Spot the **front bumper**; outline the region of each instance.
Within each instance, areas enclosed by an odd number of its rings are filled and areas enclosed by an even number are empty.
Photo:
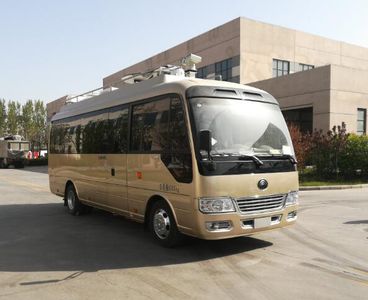
[[[260,232],[283,227],[294,224],[297,218],[297,213],[298,205],[291,205],[278,210],[263,213],[249,214],[242,214],[238,212],[233,213],[213,214],[198,214],[197,231],[197,237],[204,239],[213,240],[251,235]],[[220,229],[208,230],[209,224],[215,224],[217,223],[221,224]],[[226,222],[229,222],[231,228],[226,228]]]

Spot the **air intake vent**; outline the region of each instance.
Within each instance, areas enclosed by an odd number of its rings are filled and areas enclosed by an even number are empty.
[[[248,97],[252,97],[255,98],[253,97],[262,98],[264,97],[262,95],[258,93],[248,92],[243,92],[243,94],[246,98]]]
[[[242,213],[248,213],[263,212],[276,210],[281,209],[284,205],[285,199],[285,195],[274,195],[272,196],[263,197],[245,198],[238,198],[236,201],[238,205],[239,209]]]
[[[230,98],[238,97],[238,95],[236,91],[235,90],[219,89],[215,89],[214,92],[214,96],[223,97],[232,97]]]

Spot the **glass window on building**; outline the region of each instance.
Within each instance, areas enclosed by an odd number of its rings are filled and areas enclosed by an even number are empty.
[[[221,75],[223,81],[231,81],[232,77],[232,69],[233,65],[232,58],[231,58],[219,62],[215,64],[215,74],[217,75]]]
[[[358,108],[357,113],[357,134],[362,135],[362,134],[366,134],[366,109]]]
[[[312,69],[314,69],[314,65],[303,64],[301,63],[299,64],[300,70],[300,71],[304,71]]]
[[[313,110],[312,106],[307,108],[293,109],[287,110],[283,110],[282,112],[285,119],[288,124],[293,124],[299,127],[300,131],[304,133],[311,132],[313,131]]]
[[[209,73],[209,67],[207,66],[203,66],[205,67],[198,68],[197,71],[196,77],[199,78],[201,78],[206,79]]]
[[[273,77],[277,77],[289,74],[290,72],[290,62],[288,61],[283,60],[273,59]]]

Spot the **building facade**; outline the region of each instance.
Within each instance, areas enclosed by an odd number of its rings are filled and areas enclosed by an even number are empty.
[[[253,85],[269,92],[277,98],[287,120],[297,123],[304,131],[316,129],[330,130],[332,126],[345,122],[349,131],[366,134],[367,122],[368,94],[368,49],[295,30],[256,21],[245,18],[238,18],[136,64],[103,78],[103,88],[111,87],[125,76],[130,74],[149,71],[163,65],[172,64],[180,64],[181,59],[190,53],[196,54],[202,57],[202,62],[197,65],[198,69],[197,77],[214,79],[219,78],[223,80]]]

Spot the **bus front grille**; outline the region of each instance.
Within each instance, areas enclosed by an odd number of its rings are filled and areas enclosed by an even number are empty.
[[[285,200],[286,195],[270,195],[272,196],[261,197],[243,198],[239,198],[236,200],[239,210],[243,213],[251,213],[264,212],[276,210],[280,209],[284,206]]]

